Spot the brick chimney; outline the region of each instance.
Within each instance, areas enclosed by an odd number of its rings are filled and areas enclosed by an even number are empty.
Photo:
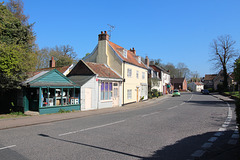
[[[145,59],[145,64],[146,64],[148,68],[149,66],[149,59],[147,55]]]
[[[136,55],[136,51],[133,46],[132,50],[130,47],[130,51],[135,55]]]
[[[55,66],[55,62],[54,57],[51,57],[50,63],[49,67],[52,68],[56,67]]]
[[[98,35],[98,41],[105,40],[109,41],[109,34],[108,36],[107,31],[103,31],[105,32],[101,31],[101,34]]]

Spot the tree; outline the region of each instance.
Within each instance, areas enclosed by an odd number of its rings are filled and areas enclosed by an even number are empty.
[[[224,79],[223,84],[224,89],[225,91],[228,87],[228,81],[227,83],[228,74],[227,70],[229,69],[229,64],[233,64],[232,61],[238,55],[234,47],[234,46],[236,42],[233,40],[232,39],[230,35],[227,35],[223,36],[219,36],[216,40],[215,38],[211,44],[212,53],[211,51],[212,57],[211,61],[213,61],[216,68],[214,69],[222,70]]]
[[[23,10],[24,6],[24,3],[20,0],[10,0],[6,5],[8,10],[17,18],[23,23],[21,24],[28,25],[28,22],[29,16],[24,15],[23,11],[24,9]]]
[[[196,70],[195,72],[191,72],[191,76],[190,81],[193,82],[200,82],[200,77],[198,72]]]
[[[234,74],[235,80],[238,84],[239,86],[240,84],[240,57],[237,59],[236,60],[234,64]],[[240,93],[240,90],[239,91]]]
[[[32,40],[35,39],[34,33],[31,30],[31,25],[22,25],[21,21],[17,18],[2,4],[0,4],[0,65],[0,90],[4,91],[2,90],[17,88],[19,87],[19,83],[26,79],[27,77],[26,73],[34,69],[36,61],[36,56],[33,51],[33,47]]]
[[[37,51],[37,69],[41,68],[45,68],[49,66],[49,59],[50,61],[51,57],[55,57],[54,58],[56,62],[56,67],[60,67],[70,65],[77,62],[79,60],[75,57],[77,56],[75,52],[74,51],[73,47],[69,45],[63,45],[61,46],[56,46],[53,48],[49,48],[47,47]]]
[[[177,67],[178,73],[177,77],[179,78],[188,77],[188,76],[190,72],[190,71],[187,66],[183,63],[178,63]]]
[[[171,63],[169,63],[163,66],[165,69],[170,71],[170,77],[173,78],[177,78],[177,75],[178,71],[175,66]]]
[[[51,58],[50,53],[49,55],[50,51],[50,48],[46,47],[47,48],[42,48],[41,51],[38,47],[35,52],[36,52],[37,58],[36,69],[44,68],[48,68],[49,66],[49,61]]]

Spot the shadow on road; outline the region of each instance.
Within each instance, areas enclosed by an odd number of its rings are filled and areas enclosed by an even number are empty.
[[[201,106],[205,106],[210,107],[208,106],[213,107],[226,107],[226,103],[222,101],[203,101],[192,100],[188,101],[185,101],[186,104],[190,104],[193,103]]]
[[[202,134],[201,134],[185,138],[171,145],[166,146],[158,150],[154,151],[152,155],[148,157],[145,157],[134,154],[124,152],[106,148],[92,145],[79,142],[72,141],[54,137],[44,134],[38,134],[38,135],[43,137],[61,141],[74,144],[81,145],[81,146],[93,148],[106,151],[111,152],[115,154],[119,154],[131,157],[131,158],[145,160],[153,160],[151,159],[158,160],[178,160],[187,159],[191,158],[191,155],[197,150],[201,149],[201,147],[204,143],[208,141],[208,139],[212,137],[216,132],[210,132]],[[229,136],[230,135],[234,132],[230,130],[221,133],[225,134],[222,136]],[[222,143],[221,139],[220,142],[217,143]]]
[[[196,151],[199,150],[203,149],[201,147],[204,143],[208,142],[208,139],[212,137],[216,132],[210,132],[199,135],[197,135],[188,137],[176,142],[175,144],[167,146],[156,151],[154,153],[152,156],[146,158],[142,158],[142,160],[153,160],[151,159],[158,160],[178,160],[189,159],[194,158],[190,156]],[[226,137],[226,135],[230,135],[234,132],[232,131],[224,131],[226,132],[222,132]],[[207,150],[206,154],[201,158],[205,158],[204,157],[207,159],[210,158],[211,159],[209,156],[206,158],[206,157],[211,150]],[[221,139],[220,142],[215,142],[218,143],[222,143]],[[215,143],[214,141],[213,145],[213,147]],[[218,153],[218,155],[220,154],[222,153]],[[210,156],[214,156],[216,155],[212,155]]]
[[[123,155],[132,157],[140,159],[145,158],[137,155],[136,155],[124,152],[114,150],[106,148],[101,147],[88,144],[77,142],[66,140],[58,138],[52,137],[48,135],[44,134],[37,134],[40,136],[53,139],[65,142],[76,144],[81,145],[87,147],[98,149],[103,150],[110,152],[111,152]]]

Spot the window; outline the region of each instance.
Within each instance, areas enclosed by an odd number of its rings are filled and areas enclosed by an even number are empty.
[[[127,58],[127,50],[125,49],[124,48],[123,53],[124,58]]]
[[[42,88],[41,103],[41,107],[54,106],[72,105],[79,104],[80,94],[80,88]]]
[[[138,56],[138,63],[141,63],[141,58],[142,57]]]
[[[132,90],[127,90],[127,99],[132,99]]]
[[[139,71],[136,71],[136,77],[138,80],[139,76]]]
[[[102,82],[101,85],[101,100],[111,100],[112,96],[112,83],[108,82]]]
[[[132,77],[132,69],[127,69],[127,75],[128,77]]]
[[[145,79],[145,72],[142,72],[142,79]]]

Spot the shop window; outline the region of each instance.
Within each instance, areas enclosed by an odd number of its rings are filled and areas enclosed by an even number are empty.
[[[43,88],[42,90],[42,94],[41,97],[42,99],[41,104],[42,102],[41,106],[48,106],[48,88]]]
[[[41,102],[41,107],[52,106],[69,105],[79,104],[80,94],[80,88],[55,88],[44,88],[42,89]]]
[[[49,88],[49,104],[48,102],[49,105],[47,106],[55,106],[56,105],[55,102],[56,102],[55,95],[55,88]]]
[[[56,91],[55,95],[56,99],[56,106],[57,106],[61,105],[62,101],[61,102],[62,93],[60,88],[57,88]]]
[[[69,89],[68,88],[64,88],[63,91],[63,96],[62,97],[63,101],[63,105],[68,105],[69,103]]]
[[[79,104],[80,94],[80,88],[75,88],[75,104]]]
[[[112,83],[108,82],[102,82],[101,85],[101,100],[111,100],[112,96]]]
[[[69,101],[69,104],[74,105],[75,104],[79,104],[80,94],[80,89],[78,88],[74,88],[76,89],[72,88],[70,89],[69,90],[69,97],[70,97],[68,101]]]

